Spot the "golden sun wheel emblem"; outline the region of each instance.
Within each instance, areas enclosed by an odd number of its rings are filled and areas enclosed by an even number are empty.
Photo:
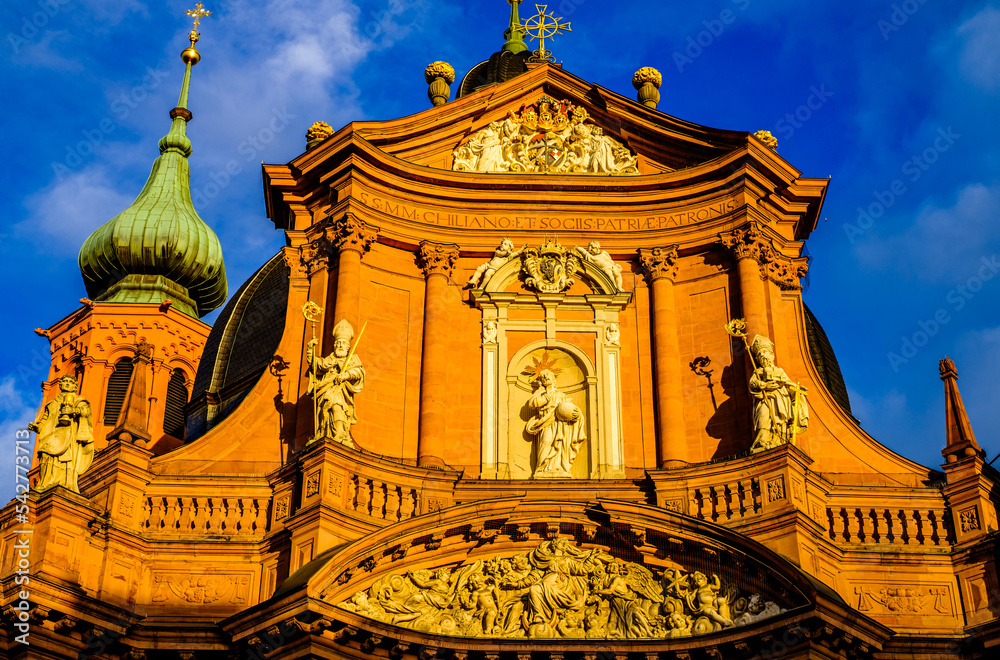
[[[562,17],[556,18],[553,12],[547,12],[548,6],[536,4],[537,14],[525,20],[524,26],[526,31],[531,37],[539,42],[539,49],[533,53],[537,59],[543,61],[552,61],[552,53],[545,49],[545,41],[554,37],[564,31],[568,32],[572,31],[570,22],[561,23]]]

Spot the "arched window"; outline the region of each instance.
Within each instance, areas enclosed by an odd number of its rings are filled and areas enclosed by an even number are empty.
[[[163,429],[165,433],[179,439],[183,438],[185,425],[184,408],[188,401],[188,392],[185,386],[185,378],[182,369],[174,369],[167,387],[163,425]]]
[[[105,426],[114,426],[117,421],[126,396],[133,369],[133,364],[131,358],[122,358],[116,362],[113,373],[109,379],[106,394],[103,422]]]

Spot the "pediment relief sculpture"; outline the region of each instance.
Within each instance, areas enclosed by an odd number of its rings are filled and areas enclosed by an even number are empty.
[[[579,639],[663,639],[695,636],[748,625],[777,615],[786,610],[758,595],[743,595],[737,586],[713,575],[667,567],[662,573],[633,562],[624,562],[602,550],[577,548],[564,536],[542,542],[525,554],[493,557],[460,566],[417,570],[394,574],[376,580],[369,589],[357,592],[338,607],[379,621],[425,633],[484,638]]]
[[[638,157],[620,142],[604,134],[602,127],[593,125],[586,109],[565,100],[559,101],[543,95],[536,103],[522,105],[518,112],[510,112],[506,118],[493,122],[474,134],[453,152],[453,171],[491,172],[626,175],[638,175]]]

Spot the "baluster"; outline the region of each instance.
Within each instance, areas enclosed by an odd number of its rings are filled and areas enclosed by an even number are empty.
[[[253,513],[253,500],[248,498],[239,498],[240,515],[238,521],[239,532],[243,534],[248,534],[252,533],[252,528],[254,520]]]
[[[400,518],[400,488],[395,486],[390,486],[387,491],[386,508],[385,519],[391,522],[397,522]]]
[[[400,507],[400,518],[403,520],[410,518],[413,514],[417,507],[417,494],[414,489],[410,489],[405,492]]]
[[[917,523],[914,516],[915,512],[909,509],[904,509],[901,513],[902,522],[904,530],[905,542],[906,545],[914,545],[918,543],[917,537]]]
[[[348,483],[347,506],[356,511],[359,509],[357,499],[360,478],[356,475],[349,475]]]
[[[216,534],[221,533],[222,521],[224,518],[224,503],[223,498],[217,497],[212,497],[207,499],[210,506],[209,511],[209,515],[207,523],[207,529]]]
[[[900,510],[887,511],[887,515],[892,545],[903,545],[903,531],[905,528],[905,523],[903,517],[903,512]]]
[[[831,507],[826,509],[828,521],[829,537],[836,542],[842,542],[845,529],[845,524],[839,508],[835,509]]]
[[[362,478],[359,482],[358,486],[357,503],[357,510],[362,513],[371,515],[369,506],[371,501],[371,481],[367,478]]]
[[[386,485],[382,482],[373,480],[373,492],[371,509],[372,509],[371,515],[376,518],[385,519],[386,489]]]
[[[848,509],[847,514],[848,535],[847,539],[849,543],[860,543],[862,530],[861,519],[862,513],[857,509]]]
[[[740,511],[742,518],[754,513],[753,485],[752,479],[744,479],[740,484],[741,497],[740,500]]]
[[[163,531],[168,532],[173,532],[179,529],[179,520],[180,514],[179,503],[179,499],[174,497],[165,498],[165,518],[163,527]]]
[[[207,529],[208,509],[208,503],[206,499],[197,497],[189,500],[191,504],[192,512],[190,516],[191,519],[190,528],[198,532],[201,532]]]
[[[753,509],[754,513],[759,513],[763,507],[762,496],[759,478],[753,477],[751,481],[752,485],[752,489]]]
[[[160,531],[160,525],[164,515],[163,504],[163,498],[158,497],[154,498],[148,498],[150,512],[147,518],[147,529],[151,532],[156,532]]]
[[[933,530],[931,533],[931,538],[934,545],[941,545],[946,537],[944,530],[941,511],[930,511],[930,518],[933,523]]]
[[[737,510],[740,508],[737,502],[739,495],[739,484],[725,484],[722,488],[722,495],[725,499],[726,509],[726,520],[731,520],[737,516]]]
[[[240,509],[238,505],[238,500],[234,498],[228,497],[224,500],[225,508],[225,516],[223,521],[224,533],[228,535],[233,535],[237,533],[237,525],[240,518]]]
[[[872,540],[876,543],[885,543],[887,539],[884,530],[884,521],[881,510],[871,509],[866,516],[871,523],[872,527]]]
[[[264,534],[267,529],[269,520],[268,515],[268,505],[270,498],[254,499],[253,506],[256,516],[253,525],[253,533],[260,535]]]

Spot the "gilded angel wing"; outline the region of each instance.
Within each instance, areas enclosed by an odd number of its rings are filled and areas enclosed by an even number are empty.
[[[627,572],[625,576],[626,584],[635,592],[641,596],[655,602],[663,602],[663,596],[660,584],[649,570],[640,564],[630,562],[627,565]]]

